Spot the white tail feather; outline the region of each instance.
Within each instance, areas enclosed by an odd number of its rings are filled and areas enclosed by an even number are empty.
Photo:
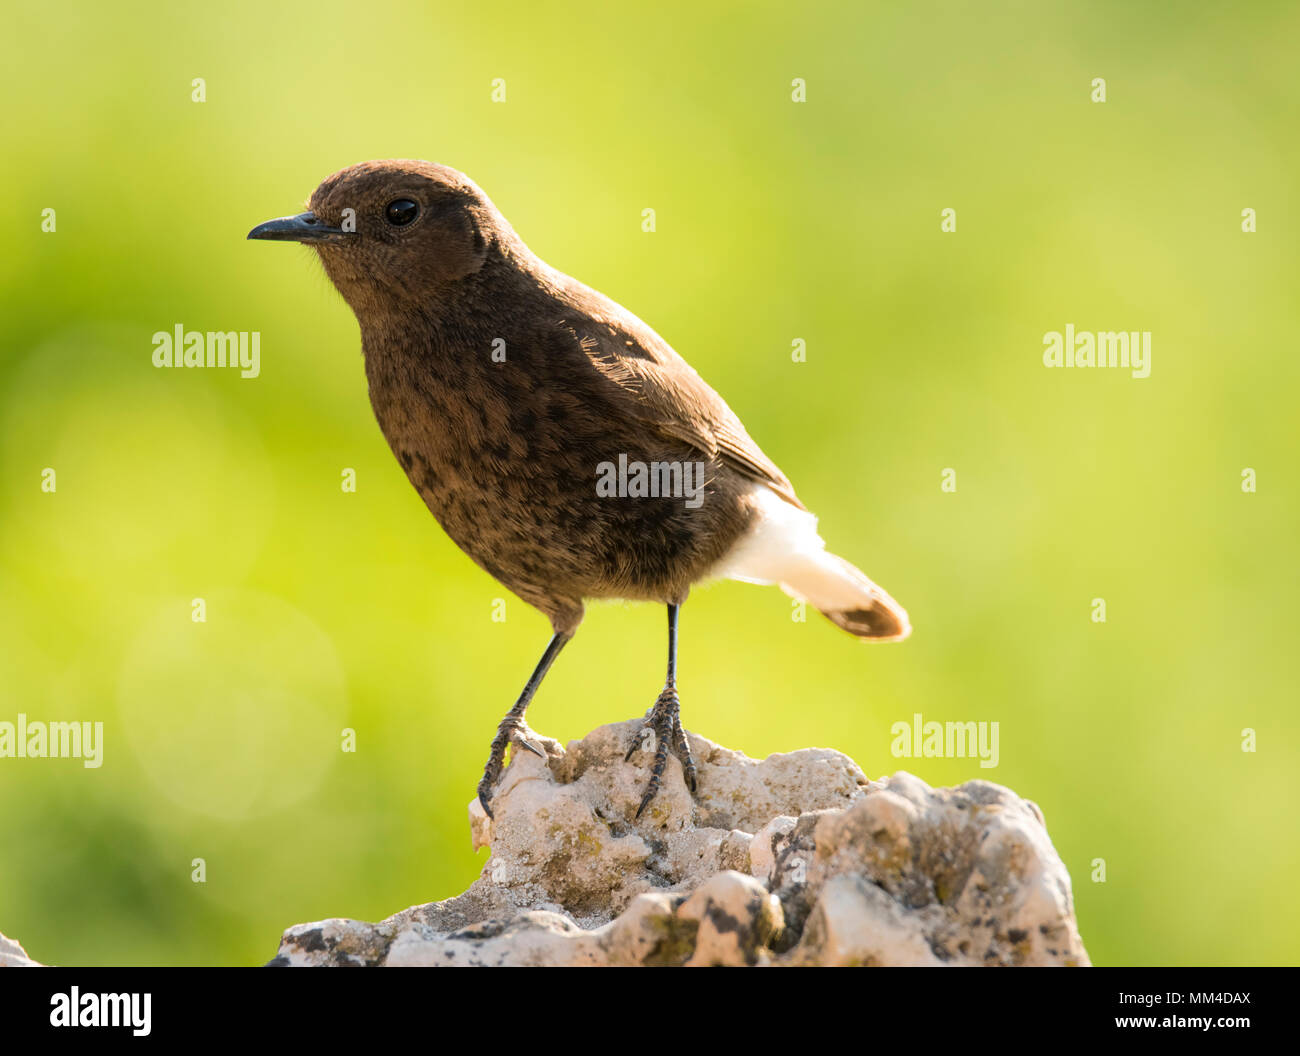
[[[828,552],[816,528],[816,517],[789,504],[765,486],[757,484],[753,493],[757,513],[753,527],[726,556],[714,574],[751,583],[777,584],[792,597],[809,602],[839,626],[857,636],[882,640],[900,640],[910,634],[910,625],[906,612],[881,588],[850,563]]]

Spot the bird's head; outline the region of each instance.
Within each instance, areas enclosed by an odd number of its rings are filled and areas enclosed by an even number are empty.
[[[483,192],[467,176],[449,167],[421,160],[384,160],[361,163],[338,171],[323,181],[311,196],[308,211],[268,221],[249,231],[248,239],[302,242],[316,249],[331,280],[360,317],[368,309],[391,309],[411,302],[423,304],[447,295],[447,287],[480,271],[493,248],[513,241],[513,232]]]

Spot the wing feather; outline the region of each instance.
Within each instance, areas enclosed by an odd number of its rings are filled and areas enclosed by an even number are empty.
[[[696,448],[708,458],[718,458],[745,477],[767,484],[782,499],[799,509],[804,509],[790,481],[750,436],[734,412],[700,375],[647,325],[597,293],[604,312],[585,304],[584,318],[566,320],[565,325],[572,329],[593,368],[629,398],[628,408],[645,423]]]

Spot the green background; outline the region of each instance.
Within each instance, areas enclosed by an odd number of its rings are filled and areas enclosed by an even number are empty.
[[[1038,802],[1072,878],[1081,935],[1098,964],[1294,962],[1300,915],[1288,881],[1297,874],[1297,457],[1296,52],[1300,21],[1296,5],[653,3],[437,5],[11,3],[3,88],[0,429],[0,717],[103,721],[105,763],[0,759],[0,929],[52,964],[262,963],[287,925],[334,915],[371,919],[462,890],[479,871],[465,817],[493,730],[546,643],[546,621],[512,597],[504,624],[490,618],[501,589],[448,542],[394,462],[369,411],[356,323],[306,248],[244,241],[256,222],[297,210],[333,170],[372,157],[427,157],[469,172],[541,257],[612,296],[649,322],[722,393],[820,517],[824,537],[907,606],[916,630],[905,646],[864,647],[818,618],[795,624],[784,594],[732,582],[697,591],[682,613],[681,689],[688,728],[752,755],[830,744],[877,776],[905,767],[935,785],[990,778]],[[663,612],[654,606],[595,605],[531,709],[533,726],[563,741],[645,710],[663,681]],[[175,326],[262,332],[262,375],[153,369],[151,334]],[[1082,330],[1152,330],[1153,375],[1044,369],[1042,335],[1068,323]],[[889,726],[917,712],[929,719],[1000,722],[1001,763],[891,757]],[[190,621],[193,597],[207,599],[208,623]],[[57,469],[57,493],[40,491],[42,468]],[[340,752],[342,728],[357,730],[357,753]],[[1092,78],[1106,78],[1108,101],[1090,102]],[[1242,468],[1258,471],[1258,493],[1242,493]],[[941,234],[940,210],[952,207],[959,230]],[[807,79],[807,103],[790,101],[794,77]],[[342,468],[356,468],[358,492],[341,491]],[[207,883],[190,882],[194,857],[207,860]],[[43,208],[57,209],[57,232],[40,231]],[[1258,233],[1241,232],[1246,207],[1258,210]]]

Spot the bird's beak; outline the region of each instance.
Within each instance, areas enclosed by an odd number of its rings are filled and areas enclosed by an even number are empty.
[[[354,237],[354,233],[323,224],[311,211],[295,215],[277,218],[258,225],[248,233],[247,238],[253,240],[295,241],[305,243],[332,243],[345,241]]]

